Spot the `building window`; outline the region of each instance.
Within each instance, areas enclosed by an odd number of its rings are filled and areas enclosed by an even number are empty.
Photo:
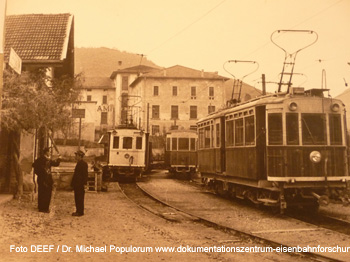
[[[107,124],[107,112],[101,112],[101,124]]]
[[[176,105],[172,105],[171,108],[171,119],[176,119],[180,118],[178,116],[178,106]]]
[[[107,96],[105,96],[107,95],[103,96],[103,104],[107,104]]]
[[[177,86],[173,86],[172,89],[172,94],[173,96],[177,96],[178,92]]]
[[[196,97],[196,86],[191,86],[191,97]]]
[[[209,86],[209,98],[213,98],[214,96],[214,87],[213,86]]]
[[[197,106],[190,106],[190,119],[197,119]]]
[[[215,112],[215,106],[213,106],[209,105],[208,108],[208,114]]]
[[[152,135],[158,135],[160,132],[160,126],[158,125],[152,125]]]
[[[159,113],[160,111],[160,106],[158,105],[152,105],[152,118],[155,119],[159,119],[160,117]]]
[[[92,96],[90,95],[87,96],[87,101],[92,101]]]
[[[153,89],[153,94],[154,96],[158,96],[159,94],[159,87],[158,86],[154,86]]]
[[[127,92],[128,88],[128,76],[123,76],[122,79],[122,90],[126,90]]]

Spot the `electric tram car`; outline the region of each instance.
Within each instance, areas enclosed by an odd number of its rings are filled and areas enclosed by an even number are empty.
[[[313,89],[305,91],[304,88],[291,88],[289,92],[264,96],[212,114],[198,121],[198,168],[204,183],[214,188],[218,193],[236,197],[248,199],[257,204],[279,207],[282,213],[289,206],[301,206],[317,210],[320,204],[328,204],[331,198],[346,202],[350,201],[347,194],[349,177],[347,160],[345,108],[341,101],[323,95],[328,89]]]
[[[103,181],[120,181],[126,179],[135,179],[150,169],[151,155],[151,144],[149,141],[149,134],[133,126],[127,125],[129,126],[120,126],[116,129],[109,131],[107,137],[107,163],[103,168]]]
[[[191,178],[192,175],[196,173],[197,169],[197,154],[196,150],[197,138],[197,132],[193,130],[172,130],[166,134],[165,162],[165,166],[169,173],[174,176],[180,178]]]

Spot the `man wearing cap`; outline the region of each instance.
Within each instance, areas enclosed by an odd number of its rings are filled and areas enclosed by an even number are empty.
[[[75,202],[76,208],[76,212],[72,213],[73,216],[83,216],[84,214],[84,198],[85,192],[84,187],[87,183],[88,175],[88,165],[83,159],[84,155],[85,155],[83,151],[79,150],[75,153],[75,154],[77,162],[72,180],[71,185],[74,191]]]
[[[58,154],[58,159],[54,160],[50,160],[50,148],[44,148],[40,157],[35,160],[33,164],[34,172],[37,176],[38,190],[38,206],[39,212],[49,213],[50,211],[49,207],[51,199],[52,193],[53,184],[53,180],[51,172],[51,166],[59,166],[62,157]]]

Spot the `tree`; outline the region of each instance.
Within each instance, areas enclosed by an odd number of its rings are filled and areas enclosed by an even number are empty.
[[[38,69],[32,72],[26,72],[21,76],[7,70],[4,71],[4,98],[1,113],[2,126],[9,130],[14,131],[23,130],[29,132],[44,127],[50,130],[62,130],[71,124],[71,105],[79,98],[79,87],[81,87],[81,76],[79,75],[74,78],[70,78],[64,76],[58,79],[51,79],[46,76],[46,70]]]
[[[3,94],[4,94],[1,111],[1,146],[4,148],[1,154],[6,155],[6,160],[0,163],[6,163],[6,166],[0,166],[0,168],[7,176],[7,182],[8,188],[13,188],[15,184],[20,184],[21,176],[21,172],[19,166],[19,154],[20,136],[21,132],[33,133],[38,131],[39,137],[38,151],[40,152],[46,144],[47,136],[48,131],[56,131],[60,130],[64,131],[72,123],[71,112],[71,106],[79,97],[79,91],[82,83],[80,74],[73,78],[64,76],[57,79],[51,79],[46,74],[46,69],[36,69],[36,70],[18,75],[10,70],[4,70],[4,81]]]

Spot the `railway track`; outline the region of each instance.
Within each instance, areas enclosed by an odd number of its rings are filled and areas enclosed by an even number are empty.
[[[184,210],[173,205],[155,196],[144,188],[140,187],[137,183],[133,184],[119,184],[121,190],[127,198],[140,207],[155,215],[156,215],[171,222],[179,223],[186,222],[200,223],[206,226],[211,227],[224,232],[238,237],[244,241],[258,243],[261,245],[277,248],[292,248],[292,246],[260,236],[259,237],[259,232],[255,233],[246,232],[239,229],[221,224],[217,222],[201,216],[195,213]],[[345,260],[327,256],[322,254],[310,252],[290,252],[290,256],[296,256],[307,259],[309,261],[345,261]]]
[[[287,212],[286,216],[314,225],[320,227],[327,229],[350,236],[350,221],[347,219],[340,218],[333,215],[328,214],[327,210],[322,210],[315,215],[315,213],[301,210],[295,210]],[[187,184],[194,187],[201,187],[201,185],[197,183],[189,183],[185,181],[179,181],[179,183]]]
[[[303,212],[296,213],[298,212],[289,212],[287,215],[291,217],[310,224],[327,229],[340,233],[350,236],[350,221],[348,221],[338,218],[325,214],[320,213],[316,214],[312,214]]]

